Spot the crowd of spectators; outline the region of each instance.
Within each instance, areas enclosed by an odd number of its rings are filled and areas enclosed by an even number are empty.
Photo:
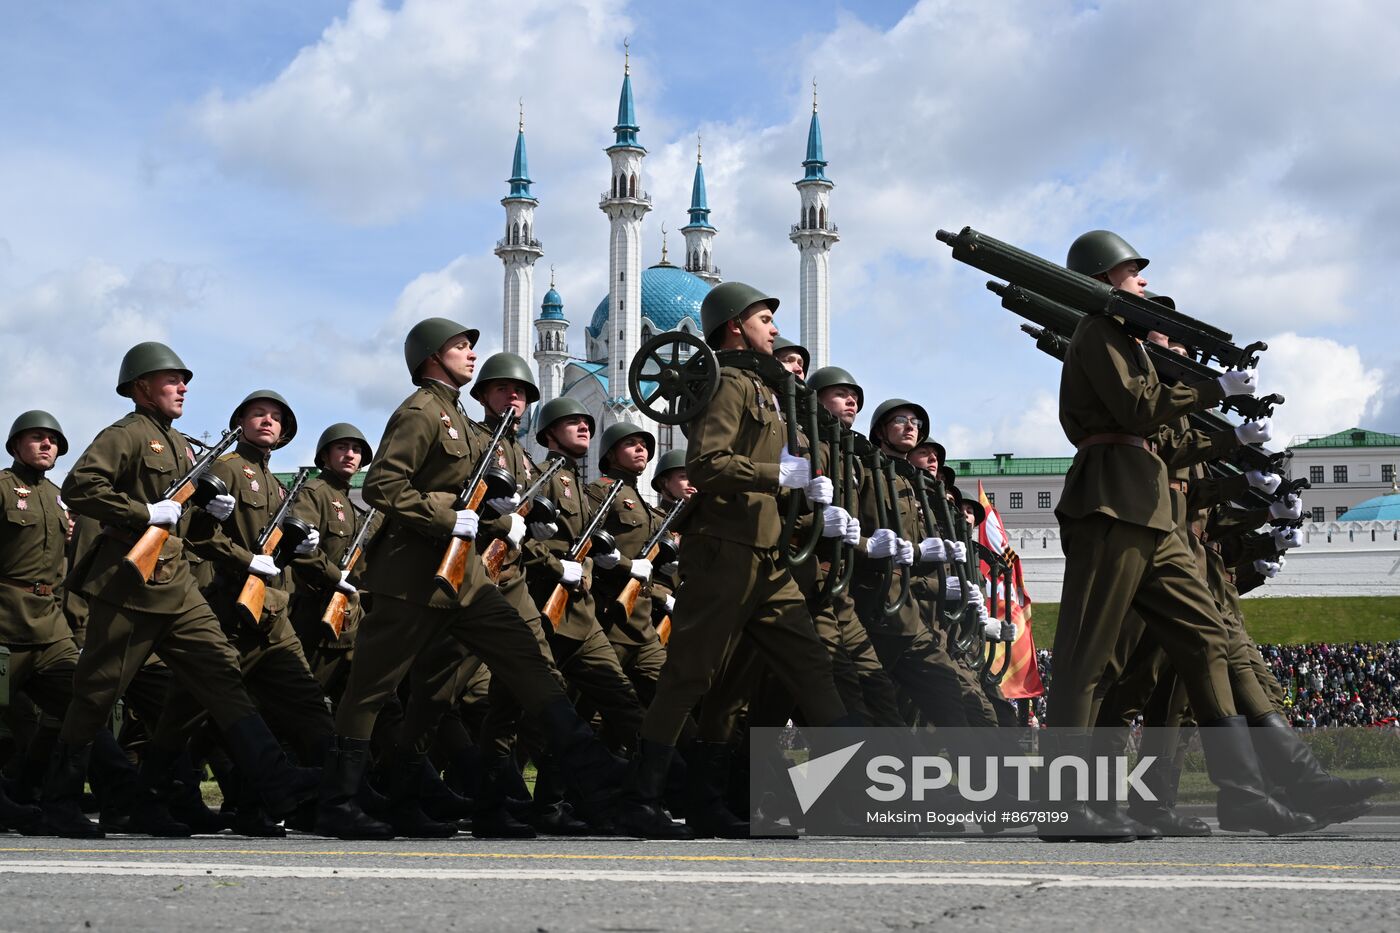
[[[1259,649],[1282,686],[1285,696],[1285,714],[1294,727],[1305,728],[1339,726],[1388,726],[1400,728],[1400,641],[1381,643],[1326,643],[1302,645],[1262,645]],[[1050,651],[1041,649],[1036,653],[1043,684],[1050,690],[1052,667]],[[1031,710],[1037,721],[1044,722],[1045,700],[1043,696],[1031,701]]]

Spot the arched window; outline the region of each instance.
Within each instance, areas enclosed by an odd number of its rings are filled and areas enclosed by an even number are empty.
[[[629,196],[633,198],[637,197],[637,186],[638,180],[637,176],[634,172],[631,176],[629,184]]]
[[[522,241],[527,244],[530,242],[530,230],[528,222],[522,226]]]
[[[710,267],[711,260],[710,257],[710,252],[706,250],[703,257],[703,263],[702,268],[708,270]]]
[[[611,196],[615,198],[618,194],[618,181],[616,177],[613,177],[611,184]]]
[[[817,225],[817,213],[815,207],[809,207],[807,223],[808,228],[815,228]]]
[[[642,342],[645,342],[651,338],[652,332],[648,325],[644,324],[641,331],[641,338]]]
[[[512,244],[517,244],[520,240],[520,228],[518,222],[512,226],[511,241]]]
[[[826,227],[826,212],[824,206],[820,208],[819,223],[820,228],[825,229]]]

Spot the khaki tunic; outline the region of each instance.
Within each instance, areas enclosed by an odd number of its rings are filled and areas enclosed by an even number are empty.
[[[69,518],[60,496],[59,488],[37,471],[18,461],[0,473],[0,507],[3,511],[3,520],[0,524],[0,645],[24,646],[49,644],[72,636],[63,611],[62,583]],[[35,592],[36,587],[48,590],[44,595]]]
[[[633,558],[646,556],[641,552],[664,521],[664,515],[651,508],[638,492],[634,477],[621,471],[609,471],[606,480],[623,483],[623,488],[614,501],[602,529],[613,536],[622,559],[612,570],[594,569],[594,593],[598,606],[598,614],[610,641],[615,645],[638,647],[659,640],[652,622],[653,608],[653,583],[643,583],[630,616],[625,614],[616,601],[631,578],[630,571]],[[601,504],[610,484],[600,480],[588,485],[587,493],[595,504]]]

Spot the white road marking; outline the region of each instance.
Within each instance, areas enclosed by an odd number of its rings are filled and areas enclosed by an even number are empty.
[[[412,868],[347,866],[335,868],[325,866],[80,860],[0,861],[0,873],[34,874],[233,878],[368,879],[448,881],[479,880],[526,880],[676,884],[681,883],[708,884],[878,886],[966,886],[1072,888],[1166,888],[1271,889],[1337,892],[1373,891],[1400,894],[1400,879],[1362,878],[1331,878],[1311,876],[1149,874],[1114,877],[1042,872],[799,872],[506,868]]]

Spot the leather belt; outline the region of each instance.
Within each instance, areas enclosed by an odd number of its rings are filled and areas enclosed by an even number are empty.
[[[101,526],[100,533],[104,536],[133,547],[139,539],[139,535],[132,534],[128,530],[105,524]]]
[[[1121,433],[1101,433],[1088,436],[1077,443],[1076,447],[1080,450],[1090,446],[1101,445],[1121,445],[1137,447],[1155,453],[1156,449],[1156,443],[1139,436]]]
[[[43,597],[48,597],[53,595],[55,586],[50,584],[42,584],[29,581],[0,577],[0,583],[13,587],[31,592],[35,595]]]

